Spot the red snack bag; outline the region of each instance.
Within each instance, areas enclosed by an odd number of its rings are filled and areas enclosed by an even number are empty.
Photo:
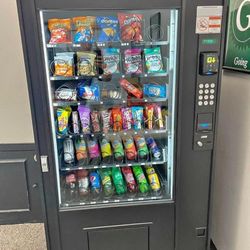
[[[141,99],[143,95],[142,91],[140,89],[135,87],[135,86],[125,79],[122,79],[119,81],[121,86],[130,93],[132,94],[139,99]]]
[[[114,132],[117,132],[122,130],[122,113],[120,109],[121,108],[113,108],[112,110],[112,114],[113,128]]]
[[[124,63],[125,73],[128,74],[141,74],[142,72],[142,62],[141,49],[139,48],[133,48],[131,49],[126,49],[124,52],[124,59],[125,57]]]
[[[49,19],[48,22],[48,28],[51,34],[50,40],[49,43],[51,44],[70,43],[71,43],[71,37],[70,33],[71,27],[71,20],[69,19]]]
[[[129,192],[132,193],[136,192],[137,188],[137,187],[132,171],[130,167],[123,167],[122,170],[122,172],[125,178],[127,186]]]
[[[136,160],[137,155],[137,151],[135,146],[134,141],[132,136],[127,136],[123,138],[123,142],[125,150],[126,156],[128,160],[132,160],[132,161]]]
[[[136,41],[134,42],[139,42],[143,41],[142,34],[142,23],[143,15],[141,14],[136,14],[122,13],[118,13],[118,17],[120,25],[121,35],[121,40],[125,42]]]

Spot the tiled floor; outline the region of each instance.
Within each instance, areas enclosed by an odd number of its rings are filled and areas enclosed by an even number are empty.
[[[17,225],[1,225],[0,228],[0,250],[46,250],[46,242],[44,230],[44,225],[42,224],[19,224]]]

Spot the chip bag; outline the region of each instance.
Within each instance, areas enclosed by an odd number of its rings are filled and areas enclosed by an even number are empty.
[[[96,68],[95,64],[96,54],[93,52],[77,52],[77,67],[78,71],[77,72],[78,76],[92,76],[96,74]]]
[[[118,13],[118,17],[120,25],[121,35],[121,40],[125,42],[136,41],[134,42],[139,42],[143,41],[142,34],[142,23],[143,15],[141,14],[136,14],[122,13]]]
[[[119,23],[117,17],[111,16],[100,16],[96,17],[96,22],[99,32],[98,41],[100,42],[119,41]]]
[[[120,55],[120,49],[116,48],[107,48],[102,50],[103,56],[103,68],[104,74],[110,74],[119,73]]]
[[[69,19],[49,19],[48,22],[48,28],[50,32],[50,39],[49,44],[72,43],[71,42],[71,32],[70,34],[71,26],[71,20]]]
[[[57,111],[57,116],[58,128],[58,132],[63,135],[67,134],[68,130],[68,123],[71,112],[72,111],[70,107],[66,107],[64,108],[58,108]]]
[[[95,24],[96,18],[93,16],[83,16],[81,17],[74,17],[73,20],[74,25],[76,29],[76,32],[74,36],[74,43],[87,43],[85,42],[91,43],[95,42]]]
[[[54,68],[55,66],[54,75],[57,76],[73,76],[74,74],[74,53],[70,52],[64,52],[60,53],[56,53],[56,54],[54,57]]]
[[[162,73],[164,72],[160,48],[158,47],[154,47],[156,48],[145,48],[144,51],[146,64],[147,72],[150,73]]]
[[[130,49],[126,49],[124,52],[125,61],[124,62],[125,73],[128,74],[141,74],[142,72],[142,64],[141,49],[139,48],[134,48]]]

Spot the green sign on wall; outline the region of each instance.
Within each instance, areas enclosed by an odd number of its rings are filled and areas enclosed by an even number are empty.
[[[230,0],[229,11],[227,32],[226,45],[225,58],[224,65],[226,68],[230,68],[239,70],[247,72],[250,72],[250,0]]]

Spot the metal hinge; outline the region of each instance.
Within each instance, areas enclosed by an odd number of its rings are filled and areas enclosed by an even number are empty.
[[[49,172],[48,163],[48,156],[47,155],[43,155],[39,158],[41,158],[41,164],[42,172]]]

